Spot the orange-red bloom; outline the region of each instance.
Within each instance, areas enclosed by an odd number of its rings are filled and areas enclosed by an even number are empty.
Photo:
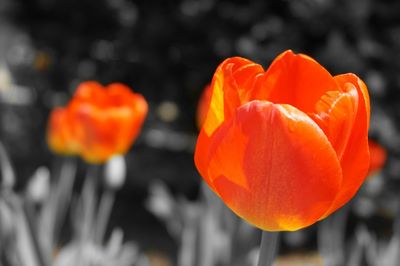
[[[57,108],[51,113],[49,122],[47,139],[49,146],[54,152],[67,155],[79,155],[85,160],[92,163],[101,163],[105,161],[115,154],[122,154],[126,153],[138,135],[147,113],[148,108],[147,103],[142,95],[132,92],[127,86],[118,83],[114,83],[104,87],[97,82],[89,81],[80,84],[75,93],[72,99],[66,107]]]
[[[198,138],[195,154],[195,162],[198,170],[206,182],[235,213],[259,228],[270,231],[295,230],[308,226],[324,218],[339,208],[352,198],[364,180],[368,171],[369,165],[368,133],[370,108],[368,92],[364,83],[355,74],[345,74],[332,77],[328,71],[311,58],[305,55],[286,51],[277,57],[266,72],[260,65],[241,57],[228,58],[218,67],[214,75],[211,86],[212,94],[205,120]]]
[[[67,155],[75,155],[79,154],[80,148],[80,142],[82,137],[82,133],[81,129],[74,118],[73,113],[66,108],[58,107],[53,110],[50,115],[48,126],[47,140],[50,148],[56,153]]]
[[[370,139],[369,141],[370,161],[370,165],[368,174],[371,175],[375,173],[381,169],[384,165],[386,161],[387,157],[387,153],[386,151],[381,145],[374,141]]]

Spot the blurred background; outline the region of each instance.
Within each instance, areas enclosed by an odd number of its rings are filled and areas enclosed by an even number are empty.
[[[201,179],[193,165],[193,153],[198,131],[195,118],[198,100],[204,87],[209,83],[218,64],[227,57],[237,55],[248,58],[267,67],[275,56],[287,49],[311,55],[333,74],[354,72],[367,83],[371,97],[372,111],[370,136],[386,149],[388,157],[385,167],[364,186],[351,209],[348,230],[350,236],[354,230],[354,225],[361,221],[380,238],[388,238],[392,233],[392,222],[399,205],[400,175],[400,137],[398,130],[400,115],[400,2],[393,0],[382,1],[374,0],[281,0],[277,1],[251,0],[246,1],[188,0],[173,1],[93,0],[0,0],[0,138],[9,153],[17,174],[17,189],[25,186],[27,180],[39,166],[53,167],[57,161],[46,145],[46,129],[48,114],[53,107],[66,104],[78,84],[86,80],[96,80],[104,84],[121,81],[143,95],[149,103],[149,114],[140,136],[127,156],[127,178],[125,186],[117,193],[117,199],[111,218],[111,225],[122,226],[127,238],[137,241],[145,252],[155,252],[174,261],[177,245],[161,221],[145,208],[149,185],[155,180],[162,180],[173,195],[193,200],[198,198]],[[299,249],[316,249],[316,237],[312,227],[301,233],[282,238],[281,253]]]

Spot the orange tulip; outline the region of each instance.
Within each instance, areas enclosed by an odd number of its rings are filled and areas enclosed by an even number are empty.
[[[76,122],[73,117],[73,114],[66,108],[58,107],[51,112],[49,120],[47,139],[49,147],[56,153],[66,155],[75,155],[79,154],[80,148],[80,139],[82,136],[79,125]]]
[[[219,65],[214,75],[211,86],[212,94],[205,120],[198,138],[195,153],[195,164],[202,177],[212,189],[235,213],[255,226],[267,231],[295,230],[308,226],[326,217],[349,201],[357,191],[365,178],[369,167],[368,132],[370,107],[367,89],[364,83],[354,74],[345,74],[332,77],[324,68],[311,58],[305,55],[286,51],[277,57],[266,72],[260,65],[239,57],[229,58]]]
[[[146,101],[140,94],[134,93],[126,86],[122,84],[114,83],[109,85],[105,88],[98,83],[92,81],[81,83],[78,87],[70,103],[64,108],[60,108],[56,109],[51,113],[48,130],[48,143],[50,148],[57,153],[69,155],[79,155],[88,162],[93,163],[101,163],[107,160],[113,155],[126,153],[138,135],[147,113],[148,107]]]
[[[372,175],[378,171],[383,167],[385,163],[387,158],[387,154],[385,149],[380,145],[376,142],[370,139],[369,141],[370,161],[370,165],[368,175]]]

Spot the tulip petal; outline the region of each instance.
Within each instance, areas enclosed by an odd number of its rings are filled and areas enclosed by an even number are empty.
[[[93,104],[100,106],[106,106],[108,101],[106,93],[103,86],[99,83],[95,81],[88,81],[80,83],[75,92],[73,98],[73,102],[77,101],[82,102],[90,102]]]
[[[115,143],[114,132],[117,132],[119,126],[118,122],[108,116],[105,111],[92,104],[81,104],[76,111],[76,119],[82,126],[86,135],[82,143],[81,155],[87,162],[94,163],[99,163],[104,161],[113,154]]]
[[[116,133],[115,142],[116,140],[115,152],[121,154],[126,153],[138,135],[148,111],[148,106],[146,101],[143,96],[137,93],[133,93],[129,87],[120,83],[113,83],[108,85],[106,89],[111,107],[107,113],[110,120],[115,119],[120,121],[117,124],[119,129]]]
[[[345,87],[345,91],[330,91],[323,95],[317,103],[315,107],[315,113],[309,113],[309,115],[320,127],[325,133],[336,152],[340,161],[342,157],[352,132],[358,108],[358,93],[356,88],[348,82]]]
[[[249,93],[250,88],[248,86],[256,75],[264,72],[263,68],[260,65],[256,64],[249,60],[238,57],[234,57],[228,59],[221,63],[215,72],[211,86],[212,93],[209,110],[205,119],[203,127],[207,135],[211,136],[215,129],[225,120],[229,119],[235,111],[237,107],[248,101]]]
[[[367,128],[369,128],[370,116],[370,99],[366,84],[356,75],[351,73],[347,73],[347,74],[338,75],[334,77],[335,81],[336,81],[340,88],[344,88],[346,85],[346,83],[350,83],[354,85],[356,88],[358,92],[360,99],[363,99],[363,104],[360,104],[359,108],[359,112],[361,112],[367,116],[363,118],[367,120],[366,121]]]
[[[50,113],[49,123],[47,131],[47,139],[50,149],[57,153],[61,154],[70,155],[75,155],[79,153],[80,149],[80,142],[82,135],[82,133],[79,126],[73,118],[71,113],[68,109],[64,108],[56,108]]]
[[[335,152],[325,135],[315,122],[302,112],[292,106],[276,104],[264,101],[253,101],[240,107],[231,119],[220,126],[210,140],[210,158],[207,175],[203,176],[208,183],[212,183],[214,188],[227,205],[236,213],[252,224],[262,229],[271,231],[282,230],[295,230],[310,225],[318,220],[329,208],[338,191],[342,177],[341,168]]]
[[[333,78],[327,70],[312,58],[302,54],[295,54],[290,50],[283,53],[276,58],[266,72],[264,80],[258,90],[254,92],[253,99],[266,100],[275,103],[289,104],[306,113],[313,111],[316,102],[328,91],[334,91],[338,89],[336,83]]]
[[[369,97],[365,84],[354,74],[342,74],[344,75],[335,76],[335,80],[339,85],[342,91],[346,91],[346,87],[353,86],[357,89],[358,99],[357,110],[352,128],[351,135],[349,136],[347,144],[340,159],[343,175],[343,182],[340,191],[337,196],[330,209],[323,217],[327,216],[342,206],[351,199],[358,190],[365,179],[368,172],[370,158],[368,144],[368,132],[370,112]]]
[[[73,99],[67,107],[74,116],[76,123],[80,125],[84,134],[81,140],[81,146],[80,155],[87,161],[93,163],[102,163],[113,155],[126,153],[138,135],[147,113],[148,107],[144,98],[139,94],[133,93],[130,88],[122,84],[116,83],[110,84],[105,88],[98,83],[89,81],[81,84],[74,95]]]
[[[195,155],[195,163],[201,175],[205,177],[206,169],[210,156],[209,143],[214,132],[225,120],[229,119],[239,106],[247,101],[246,97],[249,97],[247,86],[257,80],[256,77],[263,74],[264,70],[260,65],[256,64],[249,60],[237,57],[227,59],[219,65],[215,73],[209,90],[211,95],[206,108],[208,110],[201,130],[197,141]],[[212,183],[207,184],[213,189]]]
[[[107,101],[109,106],[116,107],[126,106],[132,104],[132,95],[133,93],[131,89],[127,86],[123,84],[119,83],[112,83],[107,86],[104,90],[107,96]]]
[[[326,69],[313,59],[303,54],[294,54],[290,49],[277,57],[265,73],[261,66],[243,58],[237,57],[230,58],[221,63],[215,74],[211,85],[212,89],[212,93],[209,111],[205,120],[204,127],[207,135],[211,136],[212,132],[225,120],[229,119],[232,115],[237,107],[252,100],[267,100],[271,102],[278,103],[289,104],[305,112],[313,112],[315,103],[328,91],[334,91],[338,89],[337,84],[333,78]]]
[[[122,154],[126,153],[138,136],[143,124],[148,111],[148,106],[143,96],[138,94],[134,94],[132,98],[132,103],[129,107],[127,106],[125,107],[123,113],[119,116],[121,117],[120,126],[120,132],[117,133],[116,142],[116,153]]]
[[[209,163],[210,157],[210,149],[211,137],[207,135],[204,129],[204,127],[200,132],[197,140],[195,152],[194,157],[195,164],[197,169],[210,188],[216,193],[218,194],[215,189],[213,183],[209,180],[207,172],[207,167]],[[213,136],[215,133],[214,131]]]

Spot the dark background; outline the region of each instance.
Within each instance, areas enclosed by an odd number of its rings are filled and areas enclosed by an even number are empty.
[[[374,0],[296,0],[266,1],[262,0],[244,1],[190,0],[175,1],[83,0],[0,0],[0,138],[10,154],[18,175],[18,188],[22,188],[28,178],[38,166],[45,165],[51,168],[56,160],[47,147],[45,137],[47,119],[50,109],[67,102],[79,82],[87,80],[97,80],[104,84],[117,81],[125,83],[146,97],[149,103],[150,111],[141,135],[128,155],[128,180],[119,194],[112,222],[125,228],[129,237],[139,241],[144,249],[161,249],[173,253],[176,247],[160,221],[146,211],[143,206],[149,183],[155,179],[163,179],[175,195],[183,194],[190,199],[196,199],[200,180],[193,163],[193,153],[197,131],[195,115],[198,98],[205,85],[209,83],[218,64],[227,57],[237,55],[249,58],[267,67],[275,56],[287,49],[307,54],[315,58],[333,74],[353,72],[360,76],[368,85],[371,97],[372,111],[370,135],[388,150],[389,158],[383,173],[384,184],[380,192],[369,199],[375,207],[369,216],[363,217],[373,229],[386,232],[398,200],[400,165],[399,161],[400,141],[398,132],[400,76],[400,2],[393,0],[382,1]]]

